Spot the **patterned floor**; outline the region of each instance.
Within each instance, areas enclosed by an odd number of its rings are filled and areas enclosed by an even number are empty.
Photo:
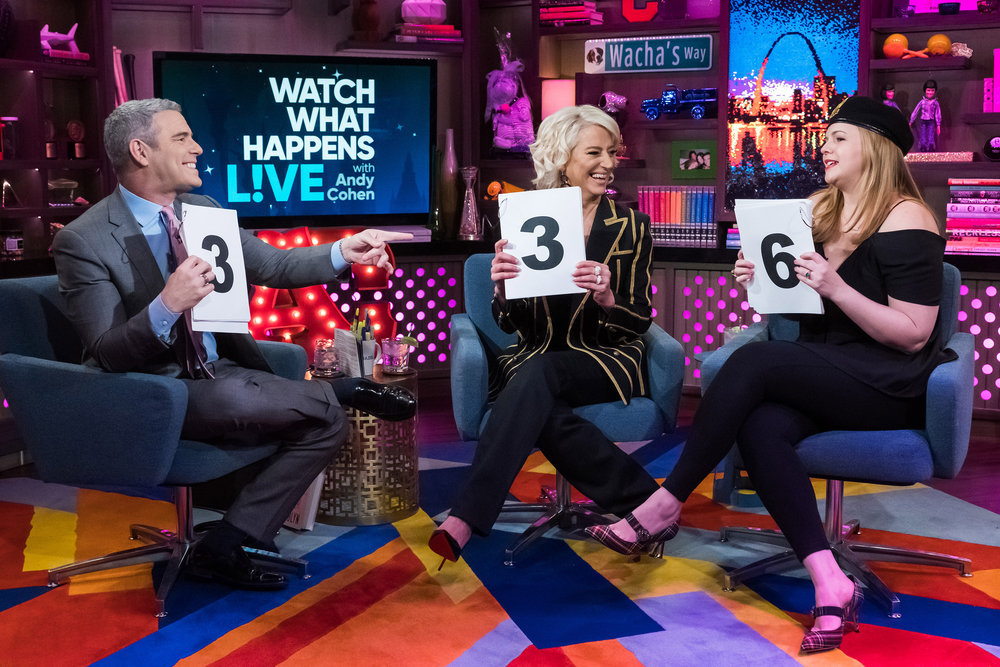
[[[728,509],[710,502],[708,480],[687,503],[679,536],[668,545],[667,558],[631,562],[592,543],[563,533],[532,546],[514,569],[502,565],[504,548],[524,523],[501,523],[489,538],[472,541],[459,562],[438,570],[439,561],[426,547],[426,541],[472,455],[473,444],[430,445],[421,452],[421,512],[397,524],[343,529],[319,524],[313,532],[280,536],[283,553],[308,555],[312,577],[277,593],[247,593],[204,582],[181,579],[168,602],[168,618],[154,619],[150,566],[80,577],[65,587],[46,589],[45,568],[129,546],[126,526],[135,521],[170,526],[172,507],[161,501],[46,484],[22,478],[0,480],[0,665],[474,665],[742,665],[769,664],[960,665],[1000,664],[1000,517],[931,488],[848,485],[844,515],[861,519],[866,541],[895,543],[971,557],[975,576],[964,579],[948,571],[899,565],[876,567],[903,600],[903,617],[893,620],[869,600],[862,611],[862,633],[847,636],[841,651],[803,659],[796,652],[812,601],[810,587],[800,574],[762,577],[732,593],[721,591],[722,571],[770,554],[773,548],[717,541],[721,525],[770,525],[766,514]],[[658,478],[671,468],[679,450],[677,437],[632,446],[633,453]],[[526,465],[513,490],[523,500],[536,496],[540,482],[552,483],[552,468],[536,454]]]

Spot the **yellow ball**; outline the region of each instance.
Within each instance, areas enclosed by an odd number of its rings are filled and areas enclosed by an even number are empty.
[[[927,49],[930,54],[935,55],[947,55],[951,53],[952,43],[949,37],[943,34],[935,34],[930,37],[927,42]]]
[[[904,35],[897,33],[889,35],[885,40],[883,47],[883,52],[886,57],[891,58],[900,58],[908,47],[908,40]]]

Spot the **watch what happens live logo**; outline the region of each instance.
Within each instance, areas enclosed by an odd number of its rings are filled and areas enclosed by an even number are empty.
[[[325,78],[285,78],[268,77],[270,92],[276,105],[284,105],[288,123],[285,133],[269,135],[243,135],[242,140],[242,164],[226,164],[227,195],[230,204],[269,201],[281,203],[296,199],[302,202],[374,200],[375,142],[370,132],[375,109],[375,79]],[[327,166],[335,167],[336,177],[327,178]],[[351,160],[350,169],[341,169],[339,163]],[[241,183],[250,183],[251,190],[241,190]],[[249,181],[242,171],[249,170]]]

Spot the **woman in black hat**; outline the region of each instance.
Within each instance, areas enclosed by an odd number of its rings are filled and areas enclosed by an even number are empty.
[[[661,487],[620,523],[586,529],[590,535],[616,551],[629,554],[647,550],[675,534],[682,504],[736,442],[755,490],[810,574],[815,587],[814,625],[802,641],[801,650],[808,653],[838,648],[845,628],[856,628],[862,594],[858,585],[841,571],[828,545],[810,479],[795,452],[795,444],[809,435],[826,430],[867,430],[923,428],[927,377],[935,366],[947,359],[936,324],[945,244],[943,231],[918,192],[902,158],[914,142],[906,121],[899,112],[868,97],[851,97],[832,112],[822,149],[827,187],[813,194],[813,235],[818,251],[804,253],[794,261],[796,276],[822,296],[826,314],[801,316],[799,340],[750,343],[735,351],[704,394],[682,456]],[[740,254],[732,273],[744,287],[754,279],[754,265]]]

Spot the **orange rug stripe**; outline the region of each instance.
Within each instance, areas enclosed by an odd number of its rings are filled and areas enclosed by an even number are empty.
[[[407,584],[296,653],[284,662],[285,666],[299,665],[308,666],[329,664],[332,656],[337,656],[337,663],[345,665],[446,665],[456,660],[508,618],[504,611],[490,593],[482,586],[456,604],[434,576],[424,571]]]
[[[617,640],[605,640],[603,641],[572,645],[563,647],[563,651],[569,660],[577,667],[604,667],[611,665],[618,667],[643,667],[633,653],[627,649]]]
[[[254,665],[274,665],[286,659],[300,649],[366,609],[389,594],[412,581],[417,574],[425,571],[421,563],[407,551],[395,556],[383,565],[374,568],[364,576],[302,612],[288,619],[272,630],[251,641],[225,658],[212,663],[219,666],[248,667]]]

